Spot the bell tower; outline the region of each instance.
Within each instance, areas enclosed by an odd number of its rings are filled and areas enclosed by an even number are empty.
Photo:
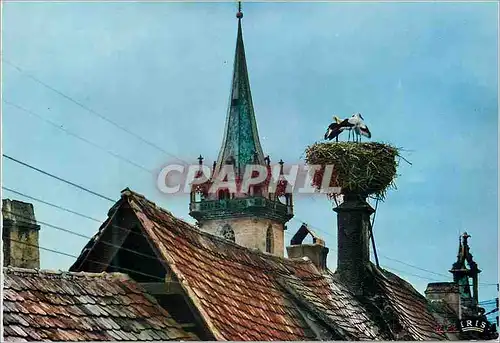
[[[268,188],[271,172],[270,158],[264,156],[259,138],[252,100],[242,32],[242,19],[241,2],[239,2],[237,15],[238,23],[236,47],[233,69],[232,85],[222,145],[217,160],[213,163],[210,180],[203,186],[193,187],[191,194],[190,215],[197,220],[201,230],[223,237],[245,247],[256,249],[280,256],[284,256],[284,237],[285,223],[293,217],[292,194],[287,192],[281,183],[274,189]],[[248,165],[261,166],[268,172],[264,182],[250,186],[246,189],[240,189],[246,175]],[[218,177],[226,181],[235,183],[238,189],[210,187]],[[280,161],[280,175],[283,175],[283,161]],[[204,167],[201,155],[199,159],[200,168]],[[228,170],[232,171],[228,175],[224,174]],[[221,174],[227,175],[223,179]]]

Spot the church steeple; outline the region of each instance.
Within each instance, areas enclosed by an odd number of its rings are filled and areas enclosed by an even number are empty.
[[[280,256],[284,256],[284,237],[285,223],[293,217],[293,205],[292,194],[286,192],[285,183],[278,183],[276,190],[270,192],[266,182],[243,187],[245,177],[254,178],[253,174],[245,176],[245,168],[250,165],[262,165],[270,173],[271,169],[269,156],[264,157],[258,134],[251,93],[243,39],[241,2],[237,13],[238,27],[231,90],[223,140],[217,161],[213,164],[212,174],[207,182],[191,188],[190,215],[197,220],[200,229],[229,240],[248,248],[256,249]],[[226,165],[233,165],[235,176],[231,175],[231,170],[222,170]],[[227,186],[224,181],[229,184],[233,183],[234,187]],[[204,165],[200,156],[200,168]],[[218,181],[223,181],[221,187]]]
[[[238,27],[236,47],[233,71],[232,85],[223,141],[215,169],[216,173],[220,171],[222,166],[229,163],[233,164],[234,169],[236,176],[242,177],[243,175],[245,166],[249,164],[265,164],[262,148],[259,139],[251,93],[242,32],[242,23],[243,14],[241,10],[241,2],[239,2],[239,10],[236,16],[238,19]]]

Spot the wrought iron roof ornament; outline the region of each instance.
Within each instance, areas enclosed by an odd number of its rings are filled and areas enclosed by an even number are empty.
[[[243,15],[241,7],[241,1],[238,1],[238,11],[236,15],[236,17],[240,20],[242,19]]]

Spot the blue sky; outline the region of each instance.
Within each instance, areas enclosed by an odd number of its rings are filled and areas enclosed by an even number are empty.
[[[375,140],[403,147],[412,165],[401,163],[396,189],[389,192],[385,202],[379,204],[374,229],[381,264],[395,271],[423,292],[428,282],[450,280],[448,271],[457,255],[458,232],[469,231],[472,252],[482,271],[479,282],[489,285],[498,282],[498,174],[497,164],[498,60],[497,3],[422,3],[244,3],[243,31],[254,104],[263,150],[274,159],[296,164],[307,146],[321,139],[334,113],[342,117],[361,111]],[[235,3],[8,3],[3,4],[3,57],[33,76],[183,160],[192,161],[201,153],[210,165],[217,156],[223,133],[229,94],[237,28]],[[155,175],[122,161],[13,106],[2,103],[3,152],[117,200],[122,189],[129,187],[190,222],[187,196],[166,197],[155,188]],[[101,119],[4,63],[3,68],[3,98],[150,170],[158,170],[173,158],[150,146]],[[3,159],[3,186],[52,202],[102,220],[113,204]],[[288,223],[287,242],[304,220],[324,238],[330,248],[329,267],[336,268],[336,220],[331,204],[323,195],[296,198],[294,219]],[[92,236],[100,224],[35,202],[37,220]],[[40,246],[77,255],[88,240],[42,225]],[[42,268],[67,269],[74,259],[42,250]],[[480,285],[480,301],[494,298],[496,286]],[[26,200],[5,190],[4,197]],[[413,268],[393,259],[436,273],[442,276]]]

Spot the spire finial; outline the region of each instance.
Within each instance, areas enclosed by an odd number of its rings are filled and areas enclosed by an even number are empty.
[[[466,232],[464,232],[462,236],[463,238],[463,242],[464,246],[468,246],[468,242],[467,241],[469,237],[472,237]]]
[[[236,16],[240,21],[243,16],[242,10],[241,7],[241,1],[238,1],[238,11],[236,15]]]

